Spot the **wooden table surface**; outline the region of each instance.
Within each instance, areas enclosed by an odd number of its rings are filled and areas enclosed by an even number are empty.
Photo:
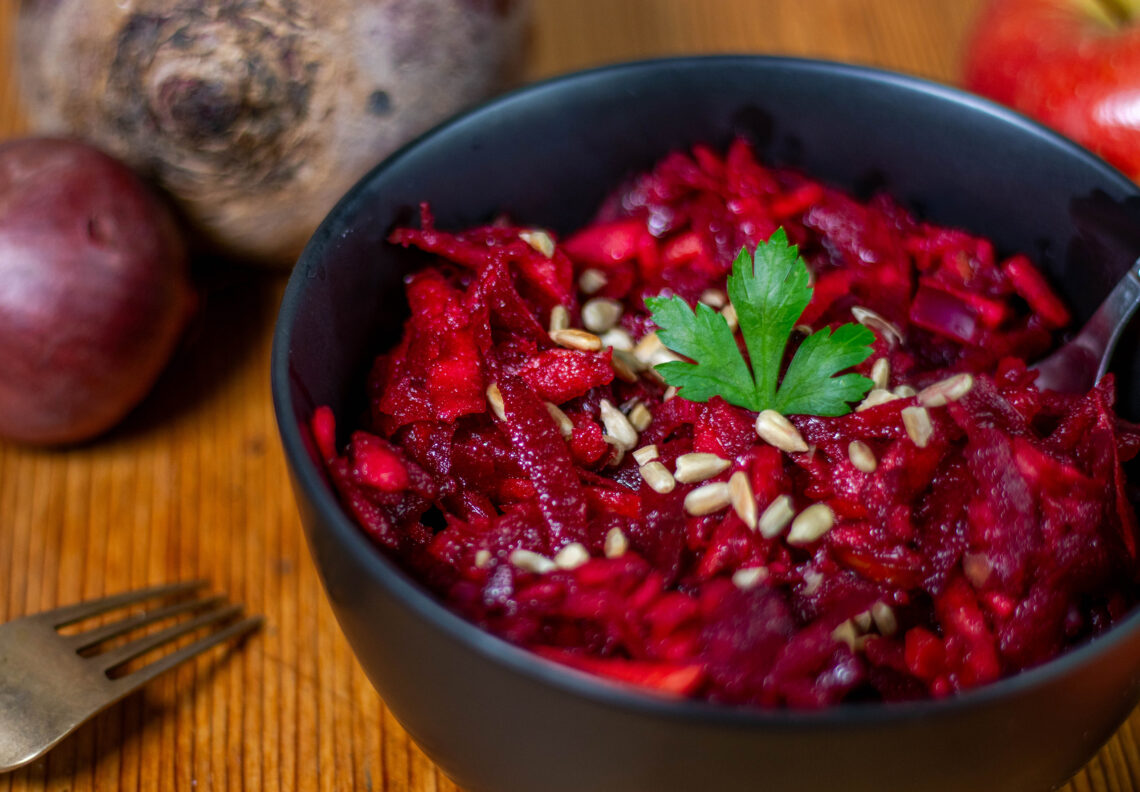
[[[285,277],[251,270],[213,276],[200,322],[151,396],[119,429],[94,443],[67,451],[36,450],[0,443],[0,620],[144,584],[201,577],[268,618],[265,629],[237,652],[218,652],[180,669],[112,708],[31,767],[0,777],[0,792],[35,790],[375,790],[379,792],[452,792],[457,788],[410,742],[369,685],[337,629],[305,546],[272,416],[268,373],[272,328]],[[957,81],[962,40],[981,0],[535,0],[534,33],[524,76],[534,79],[582,67],[644,56],[731,51],[807,55],[888,67],[949,83]],[[1140,721],[1137,713],[1066,789],[1071,792],[1140,790]],[[0,138],[25,133],[8,65],[15,0],[0,0],[0,46],[6,47],[0,79]]]

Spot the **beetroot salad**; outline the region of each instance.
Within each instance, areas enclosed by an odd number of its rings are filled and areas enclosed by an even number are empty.
[[[312,418],[314,435],[343,504],[375,542],[458,614],[501,638],[573,668],[674,695],[766,707],[818,708],[843,702],[941,697],[1017,673],[1104,632],[1137,601],[1137,524],[1121,465],[1140,449],[1140,432],[1114,415],[1111,375],[1084,396],[1039,391],[1026,364],[1050,350],[1070,314],[1026,255],[998,256],[988,240],[918,220],[884,195],[865,203],[793,171],[765,167],[743,141],[722,153],[703,146],[672,154],[606,201],[592,224],[565,238],[505,221],[456,233],[437,229],[426,206],[419,227],[397,229],[390,242],[431,253],[435,262],[405,279],[410,315],[397,345],[377,358],[368,379],[369,410],[338,449],[332,412],[320,407]],[[781,261],[791,274],[769,289],[763,278]]]

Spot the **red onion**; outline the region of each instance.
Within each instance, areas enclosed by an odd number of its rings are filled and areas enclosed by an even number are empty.
[[[59,444],[86,440],[110,428],[145,396],[168,360],[195,305],[183,240],[168,209],[128,167],[109,156],[80,142],[57,139],[24,139],[0,144],[0,436],[31,444]]]

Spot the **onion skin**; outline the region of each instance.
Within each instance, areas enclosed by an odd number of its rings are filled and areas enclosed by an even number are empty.
[[[118,423],[149,391],[172,354],[198,300],[189,277],[185,243],[169,209],[126,165],[79,141],[35,138],[0,142],[0,437],[27,444],[46,445],[70,444],[90,439]]]
[[[241,260],[290,266],[317,225],[339,197],[374,164],[410,138],[501,86],[518,55],[525,21],[525,0],[22,0],[17,38],[21,83],[27,115],[38,133],[82,136],[121,159],[171,194],[205,243]]]

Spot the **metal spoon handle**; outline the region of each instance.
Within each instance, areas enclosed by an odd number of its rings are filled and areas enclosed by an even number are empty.
[[[1074,338],[1044,359],[1030,367],[1037,372],[1038,387],[1069,393],[1083,393],[1093,387],[1107,371],[1112,354],[1120,335],[1140,303],[1140,259],[1137,258]]]
[[[1140,258],[1130,267],[1073,340],[1085,346],[1099,358],[1096,374],[1097,382],[1107,371],[1112,351],[1129,320],[1140,304]]]

